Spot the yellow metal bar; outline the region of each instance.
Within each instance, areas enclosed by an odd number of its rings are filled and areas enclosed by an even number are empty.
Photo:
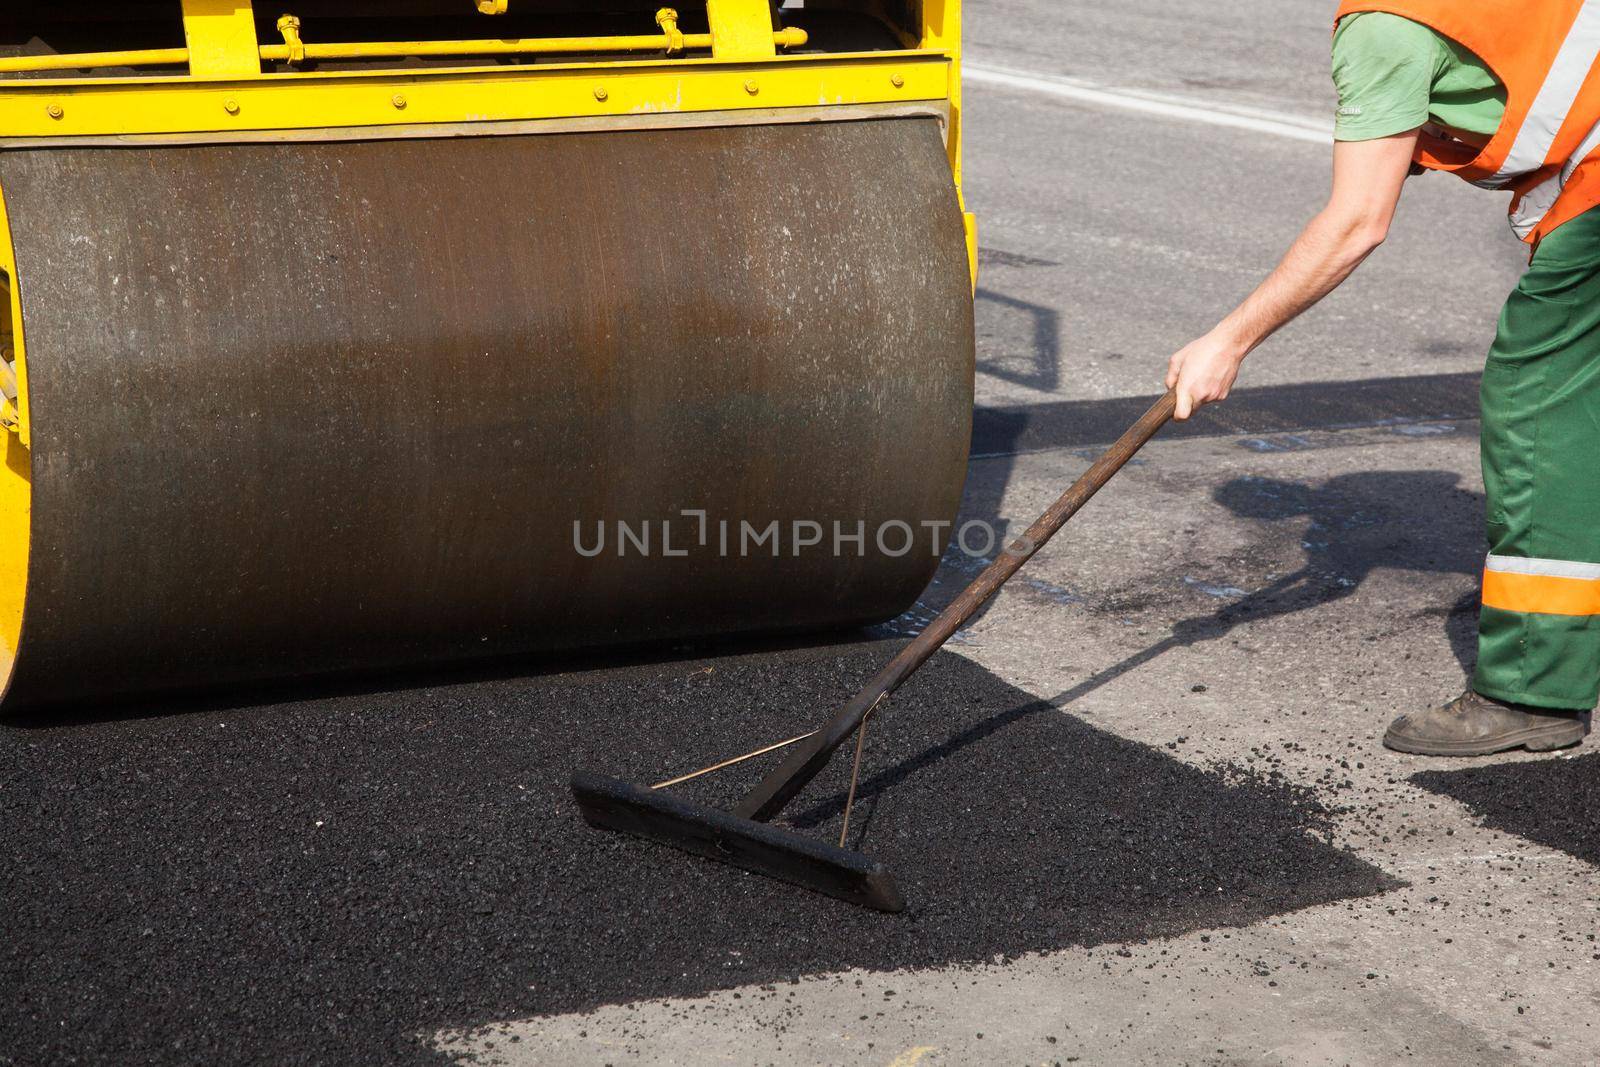
[[[775,53],[771,6],[768,0],[707,0],[707,15],[712,38],[711,45],[714,58],[732,60],[753,60],[772,57]]]
[[[639,51],[667,51],[675,46],[685,49],[706,49],[714,46],[713,34],[658,34],[629,36],[389,42],[312,43],[302,45],[305,59],[399,58],[417,56],[454,56],[520,54],[572,54]],[[769,46],[795,47],[806,43],[809,36],[801,29],[787,29],[769,35]],[[260,48],[261,59],[284,60],[290,58],[290,45],[270,45]],[[775,55],[775,49],[769,47],[768,56]]]
[[[8,57],[0,60],[0,74],[11,73],[62,70],[89,70],[97,68],[186,65],[190,54],[187,48]]]
[[[647,51],[673,53],[687,49],[712,49],[713,34],[668,34],[595,37],[303,44],[298,33],[298,20],[286,15],[278,24],[287,39],[285,44],[259,46],[257,64],[248,73],[254,75],[260,60],[298,62],[311,59],[400,58],[416,56],[461,56],[519,54],[572,54]],[[198,55],[187,48],[0,58],[0,74],[42,71],[191,64],[191,74],[202,75]],[[789,28],[770,34],[773,48],[802,47],[809,39],[804,29]]]
[[[143,135],[174,133],[284,130],[486,121],[946,100],[950,87],[948,58],[939,53],[880,53],[782,57],[759,64],[726,64],[707,59],[658,60],[597,66],[564,64],[420,73],[380,72],[272,75],[229,82],[195,82],[183,77],[142,80],[16,81],[0,86],[0,138]],[[755,73],[761,78],[761,95],[751,95],[746,87]]]
[[[978,275],[978,238],[976,217],[966,211],[962,186],[963,173],[962,146],[964,127],[961,74],[962,52],[961,0],[923,0],[921,7],[921,49],[943,52],[950,57],[951,71],[949,99],[950,115],[946,144],[958,197],[962,204],[969,258],[969,266],[975,292]]]
[[[0,689],[8,683],[22,628],[29,559],[31,516],[31,467],[27,370],[21,314],[21,301],[9,221],[5,211],[4,193],[0,190],[0,272],[4,273],[6,284],[0,298],[8,302],[2,313],[9,315],[11,356],[14,361],[17,393],[14,410],[20,425],[14,430],[0,431]]]
[[[256,76],[260,74],[260,61],[252,7],[248,0],[182,0],[183,18],[191,75],[204,78]]]
[[[663,35],[633,35],[602,38],[533,38],[529,39],[385,42],[311,43],[303,44],[303,59],[402,58],[416,56],[459,56],[515,54],[562,54],[641,51],[665,51],[670,41]],[[260,48],[261,58],[268,60],[286,60],[291,57],[288,45],[267,45]],[[710,47],[709,34],[683,36],[689,47]]]
[[[962,108],[960,71],[962,51],[960,11],[960,0],[922,0],[921,49],[942,51],[950,57],[952,65],[951,93],[952,125],[948,142],[950,158],[958,189],[961,183],[961,156]]]

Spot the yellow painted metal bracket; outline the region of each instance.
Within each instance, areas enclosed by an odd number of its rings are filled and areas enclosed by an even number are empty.
[[[286,61],[292,66],[298,66],[306,60],[306,50],[300,34],[301,23],[299,18],[286,13],[277,20],[276,27],[283,40],[283,47],[287,49]]]
[[[707,0],[707,15],[711,33],[713,58],[732,60],[755,60],[772,57],[775,53],[773,38],[772,13],[768,0]]]
[[[685,47],[685,36],[678,28],[678,14],[676,10],[671,8],[662,8],[657,11],[655,18],[656,23],[666,39],[665,51],[668,56],[681,54]]]
[[[260,75],[261,68],[252,7],[248,0],[182,0],[183,20],[191,75],[198,77],[247,77]]]

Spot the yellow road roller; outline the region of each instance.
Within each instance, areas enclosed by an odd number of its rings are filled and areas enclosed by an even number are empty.
[[[244,0],[83,0],[14,7],[0,24],[0,280],[4,284],[0,595],[6,709],[93,703],[130,695],[734,633],[818,630],[890,619],[913,602],[935,569],[963,487],[972,409],[974,228],[959,196],[959,32],[956,0],[711,0],[674,9],[624,0],[286,0],[270,9]]]

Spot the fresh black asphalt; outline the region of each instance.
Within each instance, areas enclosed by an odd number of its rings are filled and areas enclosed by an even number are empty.
[[[617,666],[545,677],[501,677],[229,708],[160,704],[114,720],[6,727],[0,734],[0,994],[0,1062],[428,1063],[423,1037],[440,1028],[860,968],[928,967],[1252,921],[1297,907],[1377,892],[1391,884],[1380,871],[1323,841],[1327,815],[1306,793],[1269,778],[1208,772],[1060,713],[958,656],[941,654],[904,687],[871,729],[853,843],[891,866],[912,904],[898,917],[876,914],[580,824],[565,783],[578,765],[644,782],[804,730],[865,679],[897,646],[881,642]],[[836,836],[848,760],[840,758],[795,805],[792,824]],[[690,795],[727,802],[747,778],[739,769]]]

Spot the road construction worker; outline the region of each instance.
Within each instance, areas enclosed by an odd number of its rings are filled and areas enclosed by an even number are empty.
[[[1463,695],[1440,706],[1398,716],[1383,741],[1396,750],[1434,755],[1477,755],[1519,747],[1547,751],[1581,742],[1600,691],[1600,64],[1600,2],[1580,0],[1347,0],[1337,11],[1331,59],[1338,97],[1331,196],[1264,282],[1217,326],[1172,356],[1166,383],[1177,392],[1177,418],[1227,396],[1245,357],[1272,333],[1333,290],[1384,240],[1408,174],[1448,170],[1480,186],[1511,192],[1510,225],[1533,249],[1529,267],[1504,305],[1482,379],[1481,460],[1486,493],[1488,554],[1482,584],[1477,666]]]

